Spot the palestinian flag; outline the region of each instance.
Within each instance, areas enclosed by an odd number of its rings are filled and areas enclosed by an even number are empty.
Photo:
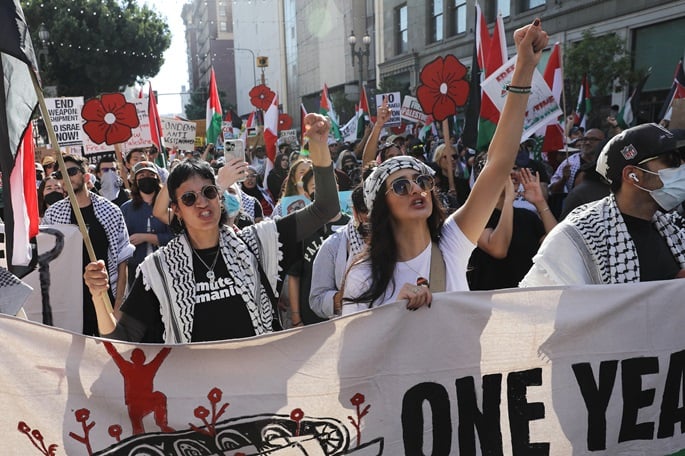
[[[209,96],[207,101],[206,116],[206,140],[208,144],[215,144],[222,133],[222,115],[223,115],[217,88],[214,70],[211,67],[209,90]]]
[[[659,115],[659,121],[664,119],[670,121],[671,117],[673,100],[683,98],[685,98],[685,73],[683,69],[683,62],[682,58],[677,65],[672,86],[670,91],[666,98],[666,100]]]
[[[484,78],[497,71],[508,59],[504,27],[502,15],[499,13],[489,48],[485,54],[485,67]],[[486,149],[490,144],[500,117],[500,112],[491,100],[486,94],[482,95],[478,133],[477,150]]]
[[[647,73],[641,80],[635,88],[620,111],[617,119],[622,129],[630,128],[636,124],[637,117],[636,117],[639,110],[640,100],[642,90],[647,80],[651,74],[652,68],[650,67],[647,72]]]
[[[5,258],[10,272],[16,272],[15,266],[27,266],[31,261],[33,255],[29,240],[38,234],[38,213],[35,164],[31,118],[38,104],[38,96],[34,87],[33,78],[37,78],[37,63],[28,28],[18,0],[0,2],[0,65],[3,75],[3,86],[0,98],[0,171],[2,175],[1,185],[3,190],[5,235],[5,252],[0,252]]]
[[[369,121],[369,117],[370,113],[368,101],[365,88],[362,84],[362,89],[360,95],[360,99],[359,104],[357,110],[356,121],[357,119],[356,135],[357,139],[362,139],[364,135],[365,128]]]
[[[331,129],[330,133],[334,136],[337,141],[342,141],[342,137],[339,126],[339,120],[337,114],[334,109],[333,105],[328,93],[328,89],[326,84],[324,84],[320,104],[320,112],[321,114],[329,117],[331,121]]]
[[[575,118],[575,124],[586,130],[586,125],[587,117],[591,110],[591,97],[589,76],[585,74],[581,83],[577,103]]]

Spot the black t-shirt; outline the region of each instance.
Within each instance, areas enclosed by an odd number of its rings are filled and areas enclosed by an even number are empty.
[[[306,325],[328,320],[320,317],[310,308],[309,299],[311,288],[311,281],[313,273],[313,262],[323,242],[337,229],[347,224],[351,220],[349,216],[342,214],[340,219],[326,224],[313,235],[306,239],[302,244],[301,259],[292,266],[287,272],[291,275],[300,277],[299,298],[300,315],[302,322]]]
[[[109,271],[108,256],[108,250],[109,242],[102,224],[96,218],[93,205],[91,204],[80,209],[88,231],[89,236],[96,258],[104,260]],[[83,335],[99,336],[97,319],[91,295],[89,289],[83,281]],[[87,265],[91,261],[84,242],[82,254],[83,265]],[[72,209],[70,222],[77,225],[76,217]],[[114,304],[114,298],[110,290],[108,292],[111,304]]]
[[[629,233],[636,247],[640,268],[640,282],[650,281],[674,279],[680,268],[669,247],[666,241],[660,234],[651,221],[645,220],[622,214],[624,219]]]
[[[489,255],[478,247],[472,253],[467,271],[467,279],[471,290],[491,290],[516,287],[532,266],[532,259],[539,247],[541,238],[545,233],[544,225],[536,213],[522,208],[514,208],[513,217],[513,229],[511,242],[505,258],[497,259]],[[487,225],[488,228],[495,228],[499,222],[501,214],[500,209],[495,209]]]
[[[220,253],[214,266],[215,280],[210,282],[207,275],[208,268],[193,254],[193,267],[196,291],[196,297],[191,342],[222,340],[254,336],[255,332],[251,319],[244,301],[238,290],[234,286],[233,279],[229,273]],[[141,275],[134,281],[130,296],[120,310],[144,324],[147,329],[142,342],[162,342],[162,325],[159,302],[155,295],[153,299],[144,288]],[[211,266],[218,252],[218,246],[210,249],[196,250],[206,265]]]

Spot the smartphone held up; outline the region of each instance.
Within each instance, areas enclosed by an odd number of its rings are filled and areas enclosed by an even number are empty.
[[[237,158],[243,161],[246,161],[245,148],[245,142],[241,139],[229,139],[224,141],[224,159],[227,165],[230,161]],[[244,181],[246,177],[246,173],[242,173],[242,175],[238,182]]]

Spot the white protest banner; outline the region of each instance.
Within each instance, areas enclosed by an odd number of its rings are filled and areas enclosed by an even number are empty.
[[[83,136],[81,112],[84,102],[83,97],[65,97],[61,98],[46,98],[45,101],[52,125],[60,147],[77,145],[81,145],[83,141]]]
[[[683,393],[685,378],[684,318],[681,280],[623,285],[570,287],[434,294],[433,305],[410,313],[401,302],[324,323],[265,336],[225,342],[167,346],[112,342],[82,336],[7,316],[0,316],[2,401],[0,454],[49,454],[138,455],[415,455],[419,454],[568,455],[682,455],[685,448]]]
[[[127,99],[127,102],[135,104],[139,121],[139,126],[131,130],[133,136],[121,146],[124,153],[135,148],[144,148],[152,146],[152,142],[150,132],[150,126],[148,112],[148,98],[134,98],[132,99]],[[114,150],[114,146],[105,143],[97,144],[90,139],[87,134],[83,134],[83,139],[84,155],[90,155]],[[81,119],[84,125],[86,120]]]
[[[531,93],[529,97],[521,142],[528,138],[541,128],[563,114],[549,87],[537,69],[534,70]],[[486,79],[481,86],[501,113],[505,99],[508,93],[505,89],[506,84],[510,84],[516,61],[515,55]]]
[[[406,120],[424,125],[426,124],[427,116],[423,112],[420,104],[418,100],[414,97],[409,96],[405,96],[402,103],[401,112],[401,118]]]
[[[180,150],[193,150],[195,146],[196,124],[195,122],[177,120],[177,119],[162,117],[161,120],[165,144],[167,148],[176,148]]]
[[[392,92],[388,93],[376,94],[376,105],[377,109],[381,107],[384,96],[387,100],[388,106],[391,114],[390,118],[384,125],[388,127],[397,126],[401,125],[401,96],[400,92]]]
[[[44,313],[49,313],[54,326],[80,333],[83,328],[83,268],[82,264],[83,250],[82,235],[76,225],[41,225],[39,234],[37,238],[38,254],[38,268],[26,276],[22,280],[32,287],[33,291],[25,304],[24,308],[29,319],[38,322],[44,322]]]

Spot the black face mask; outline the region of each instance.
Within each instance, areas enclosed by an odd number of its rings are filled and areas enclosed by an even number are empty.
[[[138,188],[141,193],[150,194],[154,194],[155,190],[159,188],[158,180],[154,178],[146,177],[148,178],[142,178],[137,181]]]
[[[45,204],[49,206],[63,199],[64,195],[60,192],[56,191],[54,191],[44,195],[44,200]]]

